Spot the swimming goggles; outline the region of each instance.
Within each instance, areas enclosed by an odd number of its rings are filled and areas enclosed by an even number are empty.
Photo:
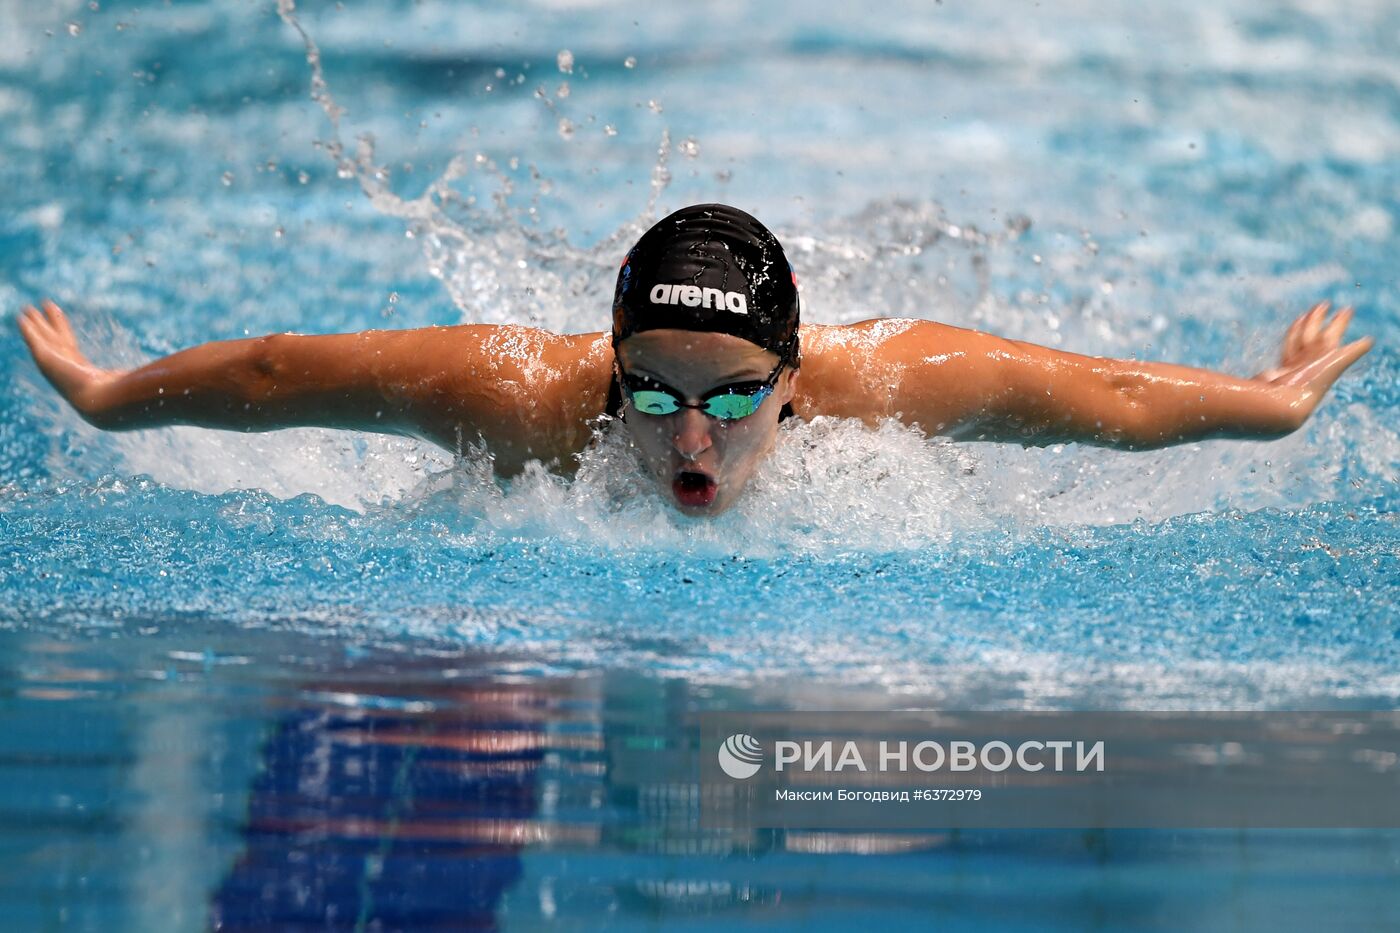
[[[716,388],[702,396],[698,404],[686,403],[682,393],[650,377],[626,373],[618,367],[621,387],[627,399],[636,411],[648,415],[670,415],[684,408],[695,408],[718,420],[729,421],[745,418],[755,413],[774,389],[777,377],[786,364],[781,361],[765,380],[733,383]]]

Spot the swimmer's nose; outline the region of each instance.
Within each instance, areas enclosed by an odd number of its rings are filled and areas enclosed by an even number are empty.
[[[694,409],[684,409],[673,416],[675,420],[673,440],[673,446],[684,459],[693,461],[711,447],[713,442],[711,434],[711,419],[701,411]]]

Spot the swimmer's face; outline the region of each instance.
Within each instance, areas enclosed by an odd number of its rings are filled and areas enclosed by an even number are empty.
[[[699,516],[716,516],[730,507],[773,444],[782,407],[794,397],[797,372],[785,367],[776,380],[774,390],[753,414],[737,420],[719,420],[698,409],[684,408],[668,415],[647,415],[628,404],[625,410],[627,428],[648,469],[667,498],[684,513]],[[620,363],[627,374],[650,378],[684,394],[684,401],[694,404],[713,389],[739,382],[763,382],[778,364],[779,356],[743,339],[728,334],[662,329],[635,334],[619,344]]]

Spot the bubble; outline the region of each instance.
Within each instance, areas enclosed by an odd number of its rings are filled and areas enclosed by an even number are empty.
[[[82,29],[81,25],[75,22],[69,22],[66,26],[69,35],[75,37],[79,35]]]
[[[572,74],[574,66],[574,57],[571,51],[566,49],[558,52],[556,60],[559,71],[565,74]]]
[[[303,185],[309,184],[310,176],[305,170],[298,172],[297,178],[299,183]]]
[[[636,67],[637,61],[634,56],[629,56],[625,58],[623,63],[625,68],[629,69],[633,69]]]
[[[556,98],[563,99],[569,97],[571,88],[567,82],[561,82],[556,91]]]
[[[698,142],[694,137],[688,137],[679,142],[679,150],[687,157],[693,159],[698,157],[700,150]]]
[[[616,128],[611,124],[604,124],[603,130],[605,135],[611,137],[616,136],[618,132]]]
[[[574,124],[569,119],[561,117],[558,123],[558,132],[561,137],[568,140],[573,138],[575,131]]]
[[[223,186],[228,187],[232,185],[235,179],[234,174],[230,171],[224,171],[220,177],[221,182]]]
[[[652,112],[659,114],[663,112],[663,109],[660,103],[654,99],[648,99],[647,105]]]

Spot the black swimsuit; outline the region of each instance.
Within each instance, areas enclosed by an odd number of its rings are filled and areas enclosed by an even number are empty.
[[[622,419],[623,399],[615,373],[610,380],[609,394],[604,411],[611,414]],[[784,405],[780,413],[779,422],[795,416],[790,403]]]

